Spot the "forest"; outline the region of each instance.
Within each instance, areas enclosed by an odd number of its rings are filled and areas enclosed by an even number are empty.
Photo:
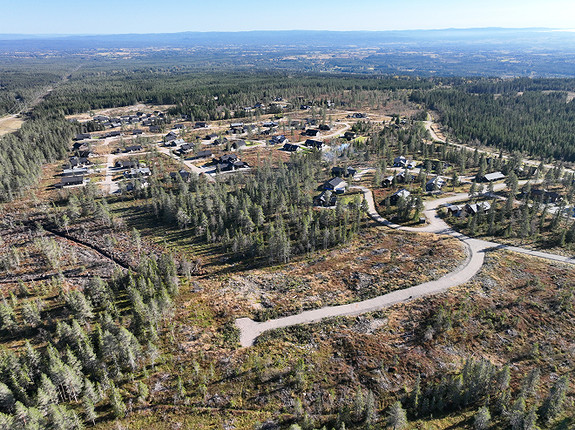
[[[411,100],[417,103],[423,103],[429,109],[440,113],[444,126],[459,141],[472,145],[483,145],[510,152],[519,152],[540,158],[561,160],[571,162],[575,161],[575,105],[568,97],[566,90],[574,91],[574,81],[562,81],[556,82],[544,81],[526,82],[523,78],[516,81],[489,83],[484,82],[447,89],[439,88],[424,92],[416,91],[412,93]]]
[[[158,183],[137,194],[144,198],[151,212],[155,214],[158,221],[193,233],[196,238],[210,244],[221,244],[221,252],[229,252],[235,259],[256,262],[261,259],[270,263],[287,263],[292,256],[332,247],[338,244],[349,242],[359,230],[362,216],[362,201],[358,195],[347,204],[339,203],[335,211],[312,211],[312,198],[318,185],[320,153],[316,152],[306,155],[293,155],[289,163],[280,163],[278,168],[272,168],[270,160],[264,160],[263,166],[257,168],[254,175],[241,175],[226,181],[219,181],[214,185],[196,177],[185,183],[178,174],[176,184],[162,185]]]

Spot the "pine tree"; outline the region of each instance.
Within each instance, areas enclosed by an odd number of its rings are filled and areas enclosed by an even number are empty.
[[[513,430],[521,430],[523,426],[523,420],[526,406],[524,398],[520,395],[518,399],[514,403],[510,409],[509,420],[510,425]]]
[[[16,428],[15,423],[14,417],[11,415],[5,414],[0,412],[0,429],[7,430],[13,429]]]
[[[0,381],[0,407],[3,411],[7,412],[11,412],[15,405],[15,398],[12,392],[8,386]]]
[[[400,430],[406,427],[408,422],[407,420],[406,411],[404,410],[400,401],[396,401],[391,407],[388,413],[387,419],[387,423],[392,429],[396,430]]]
[[[491,416],[489,410],[486,406],[482,406],[474,416],[474,428],[477,430],[485,430],[489,427]]]
[[[527,398],[535,394],[537,390],[540,378],[540,373],[541,375],[540,369],[536,367],[530,371],[528,375],[523,379],[522,383],[521,392],[523,396]]]
[[[46,412],[47,412],[50,404],[58,403],[59,399],[58,392],[56,387],[48,377],[44,373],[41,376],[40,388],[39,386],[36,397],[36,404],[38,408]]]
[[[365,405],[365,400],[363,392],[360,386],[356,392],[353,404],[353,417],[356,422],[360,422],[364,419]]]
[[[36,301],[26,301],[22,307],[22,318],[23,322],[31,328],[35,328],[40,325],[41,321],[40,309]]]
[[[565,375],[560,378],[553,386],[543,404],[541,410],[541,415],[542,419],[548,422],[554,419],[562,412],[566,396],[569,386],[569,378]]]
[[[524,417],[523,422],[523,430],[535,430],[538,428],[537,425],[538,416],[536,410],[536,406],[532,406],[526,416]]]
[[[82,399],[82,403],[83,407],[84,415],[85,420],[90,422],[94,425],[95,425],[95,421],[97,418],[97,414],[95,410],[95,406],[94,403],[90,397],[84,396]]]
[[[0,328],[7,331],[12,332],[16,331],[18,326],[17,325],[15,317],[15,313],[13,309],[7,302],[4,297],[1,304],[0,302]]]
[[[370,390],[367,395],[365,409],[365,419],[366,427],[369,428],[375,424],[377,420],[377,411],[376,400],[374,395],[372,391]]]
[[[147,399],[149,394],[149,390],[147,385],[144,382],[140,381],[137,384],[138,402],[141,403],[145,403]]]
[[[126,416],[126,407],[123,400],[119,390],[113,383],[111,383],[110,404],[112,408],[113,413],[116,418],[120,418]]]
[[[65,295],[66,304],[74,314],[77,319],[84,322],[93,318],[94,316],[92,306],[88,300],[82,292],[78,290],[74,290]]]

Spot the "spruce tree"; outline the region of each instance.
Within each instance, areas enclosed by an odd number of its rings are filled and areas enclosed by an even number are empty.
[[[400,430],[406,427],[408,422],[407,420],[406,411],[404,410],[400,401],[396,401],[390,408],[387,418],[387,424],[394,430]]]

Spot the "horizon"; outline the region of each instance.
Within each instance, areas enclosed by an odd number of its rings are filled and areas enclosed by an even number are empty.
[[[97,8],[86,2],[74,2],[70,0],[55,0],[51,2],[42,2],[38,0],[24,0],[13,5],[0,16],[0,26],[4,35],[64,36],[135,34],[160,34],[192,32],[304,31],[407,31],[453,29],[498,28],[516,29],[525,28],[569,29],[573,27],[572,18],[575,14],[575,4],[567,0],[551,0],[543,4],[534,0],[509,0],[503,3],[497,0],[472,1],[463,3],[456,0],[444,0],[431,3],[421,0],[411,0],[398,4],[389,0],[365,0],[358,4],[351,5],[343,0],[309,2],[294,0],[288,4],[282,3],[271,6],[258,0],[248,0],[240,4],[227,0],[220,1],[217,5],[177,2],[161,9],[149,0],[127,0],[123,2],[100,1]]]
[[[110,33],[11,33],[1,32],[0,36],[15,36],[28,37],[30,36],[38,38],[47,37],[81,37],[104,36],[119,36],[134,35],[138,36],[153,35],[201,34],[228,34],[251,33],[287,33],[291,32],[326,33],[379,33],[424,32],[435,32],[487,30],[515,31],[550,32],[564,32],[568,33],[575,32],[575,28],[532,27],[492,27],[453,27],[431,28],[413,28],[397,30],[336,30],[306,29],[300,28],[273,30],[258,29],[250,30],[194,30],[167,32],[142,32]]]

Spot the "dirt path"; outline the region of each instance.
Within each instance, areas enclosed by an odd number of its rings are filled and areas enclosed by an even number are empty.
[[[437,215],[437,208],[444,204],[457,201],[469,200],[469,196],[463,193],[441,199],[426,202],[425,214],[429,221],[429,225],[423,228],[405,227],[395,224],[385,219],[377,212],[372,191],[362,186],[349,187],[359,189],[363,194],[368,206],[367,213],[374,221],[391,228],[409,232],[432,233],[451,236],[460,240],[464,244],[467,257],[457,269],[439,279],[352,304],[337,306],[331,306],[304,312],[299,314],[258,323],[248,318],[241,318],[236,320],[236,324],[240,331],[240,344],[244,347],[251,346],[259,335],[268,330],[302,324],[316,322],[329,317],[357,315],[382,309],[398,303],[429,295],[436,294],[465,283],[478,273],[483,265],[485,252],[500,249],[504,249],[554,261],[575,264],[575,259],[554,254],[547,253],[470,238],[454,230]],[[497,184],[497,188],[502,189],[506,184]]]
[[[0,137],[4,135],[18,131],[24,123],[23,115],[36,106],[57,87],[68,81],[72,73],[78,70],[82,66],[78,66],[71,72],[62,77],[60,81],[56,82],[53,86],[49,86],[41,89],[31,102],[18,108],[19,107],[14,107],[8,114],[0,118]],[[17,108],[18,112],[14,113]]]

